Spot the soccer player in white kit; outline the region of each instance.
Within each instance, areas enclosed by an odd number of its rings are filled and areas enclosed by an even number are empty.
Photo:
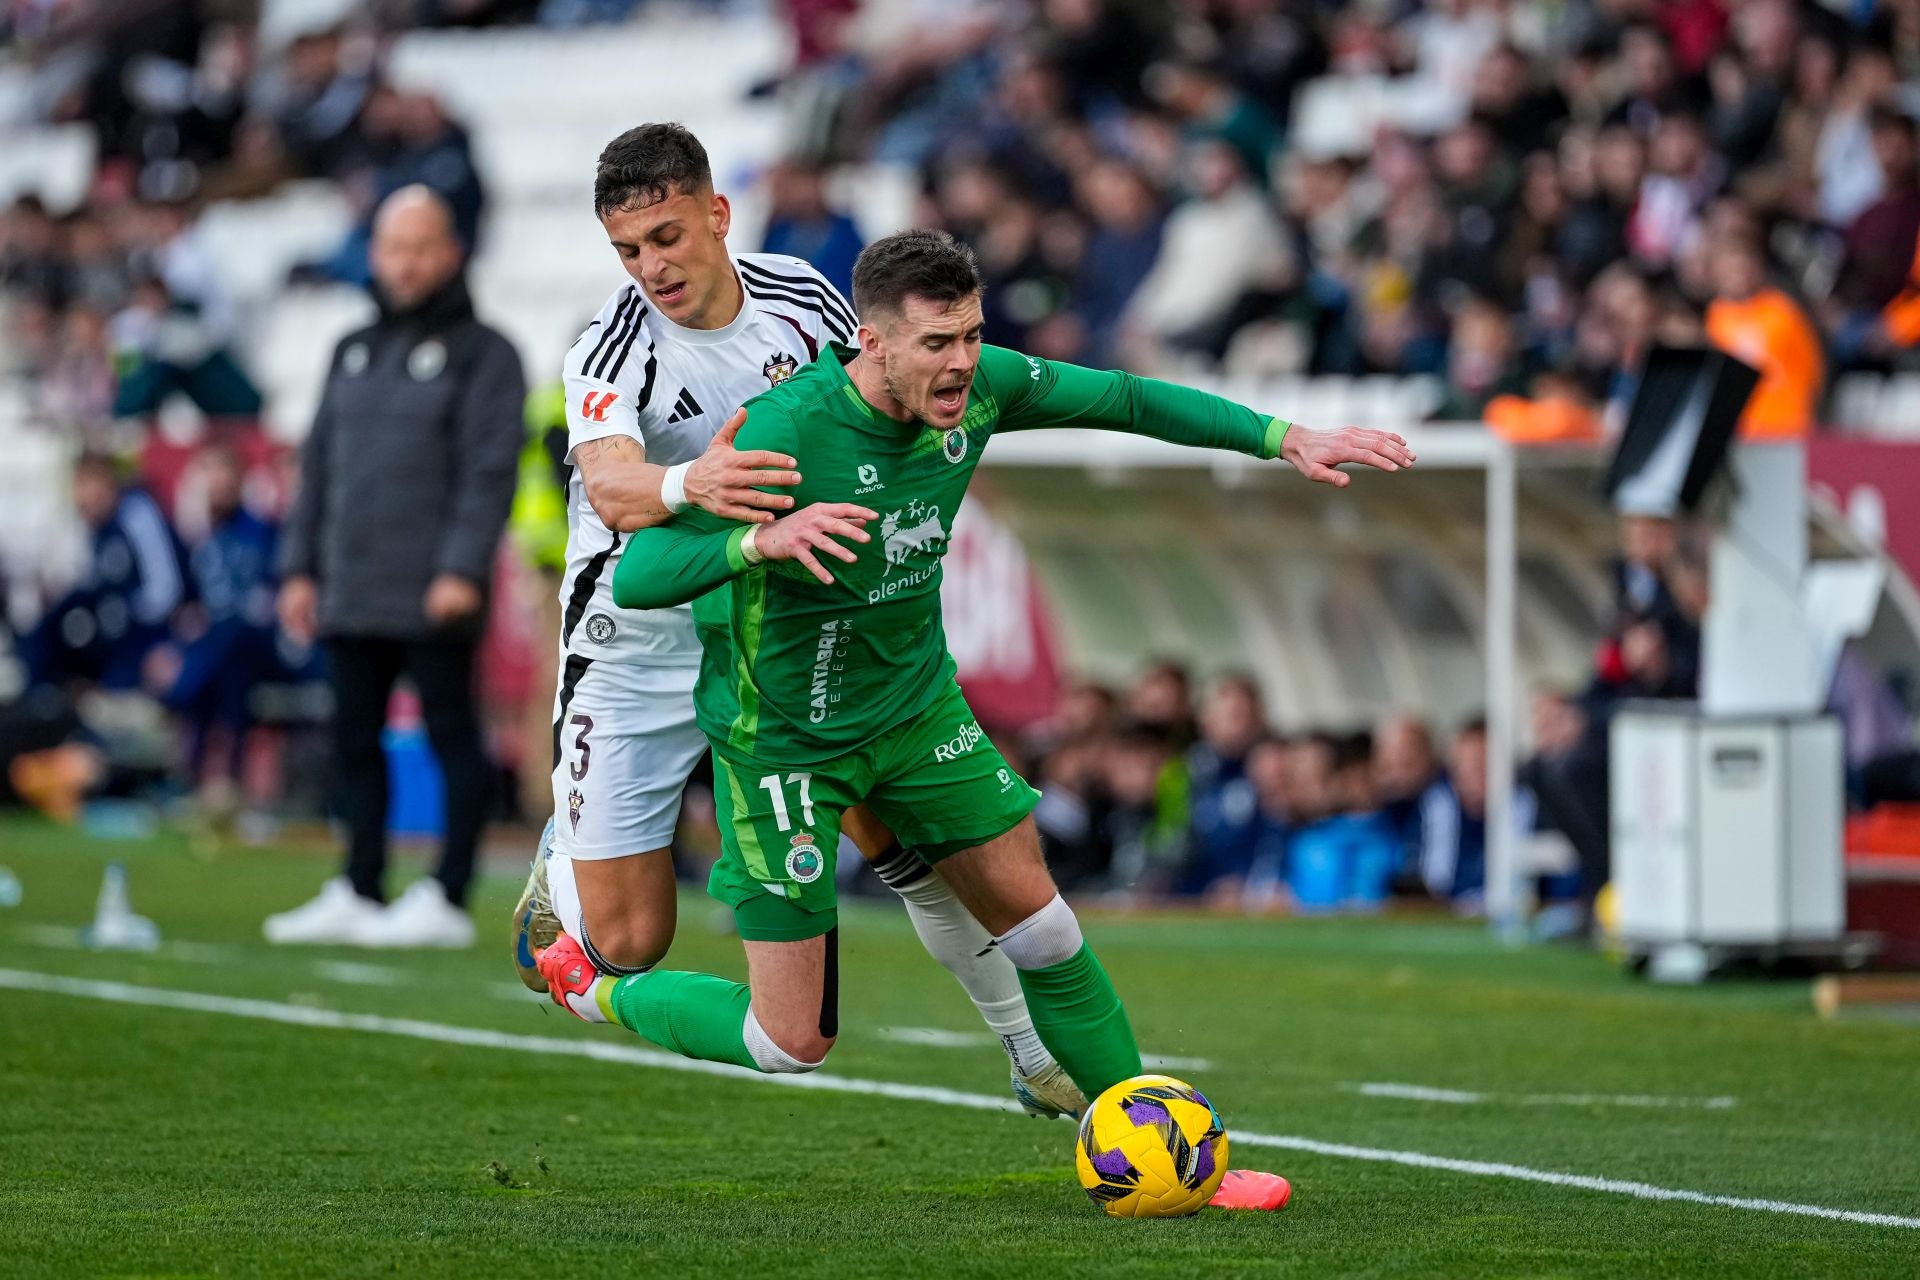
[[[852,310],[831,284],[800,259],[727,251],[731,206],[713,187],[707,153],[694,135],[678,124],[648,124],[623,133],[603,150],[596,170],[595,209],[631,280],[612,296],[566,356],[565,385],[570,461],[568,563],[562,586],[561,664],[554,717],[553,817],[514,917],[515,963],[528,987],[546,990],[533,958],[565,929],[605,974],[644,972],[664,957],[675,932],[676,897],[670,850],[685,780],[708,746],[694,719],[692,693],[701,655],[690,608],[624,611],[611,602],[613,573],[626,536],[692,505],[734,519],[770,521],[793,500],[757,487],[797,484],[793,458],[732,449],[740,405],[812,360],[826,341],[850,342],[857,327]],[[1086,1101],[1036,1035],[1014,968],[940,878],[864,810],[853,812],[846,828],[883,880],[899,893],[928,951],[955,975],[1009,1055],[1015,1096],[1035,1114],[1078,1114]]]

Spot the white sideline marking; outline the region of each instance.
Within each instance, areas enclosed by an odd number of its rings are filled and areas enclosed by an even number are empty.
[[[1639,1108],[1679,1108],[1715,1110],[1729,1109],[1738,1104],[1732,1096],[1684,1097],[1653,1095],[1576,1094],[1545,1094],[1505,1095],[1390,1082],[1365,1082],[1343,1087],[1365,1096],[1461,1105],[1508,1102],[1536,1106],[1609,1106]]]
[[[729,1065],[693,1060],[635,1045],[594,1040],[541,1037],[407,1019],[349,1013],[296,1005],[0,968],[0,987],[135,1005],[231,1015],[284,1024],[371,1032],[445,1043],[614,1062],[749,1081],[769,1085],[917,1101],[985,1111],[1020,1113],[1020,1106],[1010,1097],[981,1095],[932,1086],[920,1086],[819,1074],[766,1075]],[[1865,1225],[1920,1229],[1920,1218],[1661,1187],[1641,1182],[1535,1169],[1516,1165],[1334,1143],[1302,1137],[1237,1131],[1232,1134],[1234,1145],[1301,1151],[1319,1155],[1553,1185],[1641,1198],[1819,1218]]]
[[[942,1028],[907,1026],[885,1026],[878,1029],[879,1037],[895,1042],[925,1047],[960,1049],[980,1047],[994,1043],[995,1037],[979,1032],[960,1032]],[[1212,1061],[1204,1058],[1143,1053],[1143,1066],[1173,1070],[1203,1071],[1212,1069]]]
[[[905,1026],[889,1026],[878,1029],[881,1038],[900,1043],[929,1047],[963,1049],[987,1044],[989,1039],[984,1033],[958,1032],[940,1028]]]
[[[369,986],[397,986],[401,980],[401,973],[392,967],[357,962],[335,961],[319,961],[314,963],[313,970],[318,976],[345,984]]]

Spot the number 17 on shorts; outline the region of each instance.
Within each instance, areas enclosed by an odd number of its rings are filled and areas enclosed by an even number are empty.
[[[800,770],[759,771],[748,764],[715,756],[716,808],[722,835],[722,866],[715,867],[715,888],[727,881],[749,880],[761,893],[771,892],[810,911],[830,910],[835,904],[834,872],[843,812],[854,800],[839,794],[833,778]]]

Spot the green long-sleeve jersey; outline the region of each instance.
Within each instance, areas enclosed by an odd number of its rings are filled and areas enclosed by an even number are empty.
[[[941,567],[956,514],[987,442],[995,432],[1065,426],[1106,428],[1270,458],[1278,455],[1287,424],[1210,394],[1123,373],[1100,372],[984,346],[963,419],[949,431],[888,418],[867,405],[845,370],[857,351],[835,344],[781,385],[749,401],[736,448],[770,450],[796,457],[803,482],[791,490],[797,510],[818,502],[852,502],[881,513],[852,564],[822,556],[837,581],[827,586],[792,561],[748,566],[739,548],[749,527],[694,509],[631,536],[615,573],[612,595],[621,607],[649,609],[693,601],[704,654],[694,702],[701,727],[716,747],[774,764],[812,765],[841,755],[925,710],[954,672],[941,621]]]

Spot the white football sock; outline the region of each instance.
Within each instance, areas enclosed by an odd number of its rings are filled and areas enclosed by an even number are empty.
[[[1025,1077],[1036,1076],[1055,1062],[1036,1033],[1014,965],[994,944],[993,936],[969,913],[948,884],[913,853],[897,849],[875,865],[876,872],[901,897],[925,949],[955,977],[971,999],[987,1026],[999,1039],[1016,1072]]]

